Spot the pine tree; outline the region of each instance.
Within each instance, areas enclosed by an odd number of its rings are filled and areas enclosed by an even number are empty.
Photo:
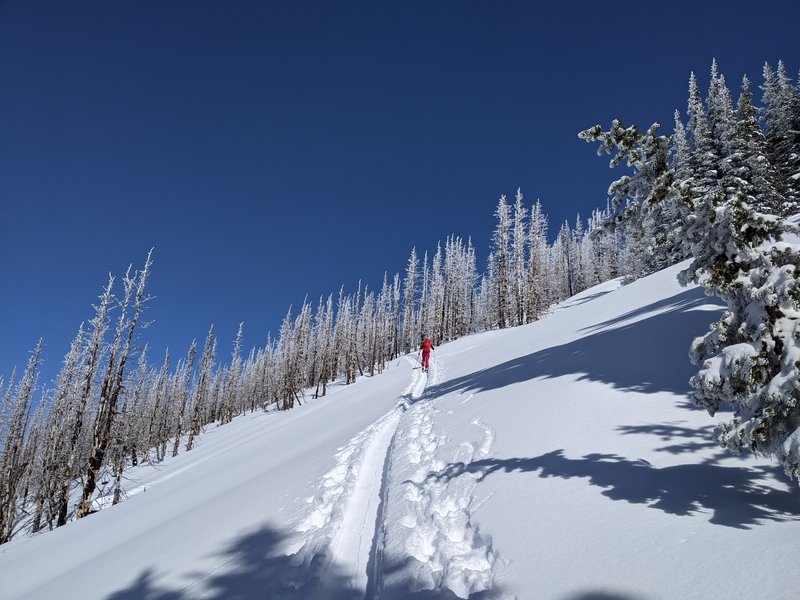
[[[12,409],[6,430],[2,432],[5,438],[0,438],[2,453],[0,457],[0,545],[10,540],[14,532],[19,492],[18,488],[28,469],[24,451],[26,436],[34,392],[36,388],[43,344],[41,338],[29,359],[25,372],[16,387],[12,402]]]
[[[194,404],[192,408],[191,424],[186,445],[187,452],[193,448],[194,439],[201,431],[202,427],[205,423],[205,415],[209,405],[209,400],[212,377],[212,371],[216,354],[216,340],[212,323],[206,338],[200,364],[198,382],[194,394]]]
[[[550,291],[550,283],[547,278],[548,256],[548,246],[547,237],[548,223],[539,199],[532,208],[529,222],[528,243],[529,253],[527,265],[526,284],[527,290],[525,295],[527,303],[526,313],[531,320],[542,318],[550,302],[552,295]]]
[[[197,350],[197,345],[196,340],[193,340],[191,345],[185,362],[184,362],[176,379],[176,392],[175,399],[179,408],[175,423],[173,436],[174,440],[172,455],[174,457],[178,455],[179,447],[182,434],[184,430],[184,417],[190,396],[190,382]]]
[[[782,214],[782,198],[775,185],[777,175],[767,156],[766,140],[757,120],[757,112],[753,104],[749,80],[745,74],[742,80],[742,90],[737,105],[735,141],[732,148],[730,157],[731,173],[735,178],[734,184],[728,186],[728,191],[734,193],[742,192],[748,197],[751,204],[758,211],[776,215]]]
[[[763,73],[764,77],[763,92],[763,117],[765,132],[767,156],[776,173],[776,189],[783,198],[782,214],[787,215],[796,212],[800,206],[800,92],[791,84],[783,62],[779,60],[777,70],[774,74],[769,65],[765,63]]]
[[[648,245],[654,232],[652,225],[659,217],[648,216],[650,212],[670,194],[676,176],[669,163],[670,150],[672,142],[669,136],[658,135],[659,124],[655,123],[642,135],[636,126],[624,127],[620,121],[615,119],[607,132],[597,125],[580,133],[579,137],[589,142],[594,141],[599,142],[598,155],[613,154],[610,164],[611,169],[625,161],[628,167],[633,169],[633,174],[624,176],[612,183],[608,192],[612,199],[612,218],[608,222],[609,227],[620,227],[625,237],[627,279],[632,280],[648,273]],[[691,110],[696,122],[702,122],[704,115],[701,102],[699,106],[692,106]],[[696,83],[692,75],[690,86],[696,93]]]
[[[511,307],[511,315],[513,319],[513,324],[518,325],[527,322],[526,309],[528,303],[526,297],[526,255],[528,240],[528,234],[526,225],[527,211],[523,203],[523,195],[519,187],[515,197],[513,216],[513,227],[511,233],[511,252],[510,256],[512,288]]]
[[[511,324],[511,271],[510,250],[511,228],[511,212],[505,195],[501,195],[495,213],[497,221],[492,240],[492,256],[495,262],[495,278],[494,282],[495,288],[496,316],[496,323],[498,327],[503,328]]]
[[[105,455],[109,445],[112,425],[117,412],[117,405],[120,396],[126,363],[130,353],[134,334],[145,303],[148,299],[145,295],[145,289],[152,262],[152,249],[147,257],[142,271],[130,276],[130,268],[123,281],[124,287],[123,297],[120,303],[120,314],[114,340],[110,346],[108,363],[100,392],[100,403],[95,421],[91,454],[89,459],[85,483],[76,516],[80,518],[90,513],[91,499],[96,487],[97,477],[105,459]],[[129,307],[132,314],[128,315]]]
[[[114,276],[109,275],[109,280],[100,297],[100,302],[95,308],[95,317],[90,321],[91,335],[85,353],[85,364],[77,375],[80,380],[70,412],[68,438],[65,450],[65,460],[56,502],[58,507],[57,526],[66,525],[69,506],[69,493],[78,468],[86,466],[81,463],[82,438],[89,433],[83,423],[96,386],[96,378],[104,347],[104,340],[108,325],[108,318],[113,297]],[[82,331],[79,330],[78,338],[82,338]]]
[[[403,305],[403,314],[402,318],[403,328],[403,333],[402,350],[404,353],[412,351],[416,346],[419,336],[415,320],[416,284],[419,276],[418,274],[419,262],[416,251],[413,247],[408,262],[404,282]]]

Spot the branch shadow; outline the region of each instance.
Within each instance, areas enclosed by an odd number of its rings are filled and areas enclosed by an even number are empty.
[[[572,300],[566,300],[561,303],[560,308],[569,308],[581,305],[603,296],[609,293],[614,290],[604,290],[606,291],[601,291],[588,295],[582,297],[578,299]]]
[[[160,577],[155,568],[147,568],[127,587],[107,596],[105,600],[194,600],[199,597],[210,600],[297,600],[314,599],[337,600],[364,600],[366,591],[354,588],[342,569],[335,565],[323,566],[323,557],[319,554],[311,562],[300,560],[297,554],[289,556],[279,553],[287,537],[264,525],[258,530],[240,537],[216,555],[221,561],[222,567],[210,573],[191,572],[186,576],[187,584],[178,589],[173,589],[159,582]],[[415,591],[414,581],[380,590],[382,598],[406,598],[416,600],[448,600],[457,598],[451,592],[430,590]],[[499,590],[469,596],[473,600],[493,599]]]
[[[698,427],[687,427],[675,422],[668,422],[652,425],[625,425],[615,428],[624,435],[653,435],[665,442],[671,442],[677,438],[685,441],[654,449],[658,452],[665,452],[676,455],[687,454],[693,454],[698,451],[718,447],[713,438],[714,425],[710,425]],[[726,454],[720,452],[721,457]]]
[[[630,460],[614,454],[590,454],[578,459],[567,458],[561,449],[532,458],[483,459],[468,463],[451,463],[440,471],[430,473],[427,479],[447,481],[468,472],[476,474],[478,482],[497,472],[538,472],[540,478],[558,477],[563,479],[584,478],[590,484],[604,489],[602,494],[612,500],[644,505],[673,515],[690,516],[700,513],[711,513],[709,522],[716,525],[747,530],[766,521],[784,522],[800,520],[800,501],[793,492],[776,489],[765,483],[765,479],[777,476],[775,466],[753,467],[729,467],[710,463],[678,465],[658,468],[643,460]]]
[[[608,383],[619,389],[648,393],[663,392],[685,395],[690,391],[688,380],[697,371],[688,358],[688,351],[693,338],[707,331],[712,318],[708,310],[695,310],[710,303],[701,289],[690,289],[664,300],[646,306],[592,328],[594,332],[568,343],[538,351],[434,386],[431,391],[434,396],[456,391],[467,392],[479,392],[499,389],[513,384],[541,378],[554,378],[567,375],[577,375],[579,380],[588,380]],[[619,326],[621,322],[648,315],[633,323]]]

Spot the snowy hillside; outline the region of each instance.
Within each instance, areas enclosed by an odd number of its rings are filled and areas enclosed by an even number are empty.
[[[384,374],[331,388],[329,395],[288,412],[241,417],[200,437],[196,449],[156,466],[129,470],[125,502],[51,532],[0,546],[0,598],[166,600],[253,598],[499,598],[581,600],[752,598],[797,598],[796,584],[789,575],[800,558],[800,496],[773,462],[732,456],[713,446],[710,433],[716,422],[689,402],[687,381],[696,369],[686,359],[690,341],[718,317],[719,307],[699,289],[681,289],[674,280],[680,265],[623,287],[611,281],[564,302],[547,318],[526,326],[467,337],[435,349],[430,374],[421,373],[414,355],[395,361]]]

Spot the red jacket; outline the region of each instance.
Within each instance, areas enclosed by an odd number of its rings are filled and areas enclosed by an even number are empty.
[[[432,348],[433,350],[433,346],[431,340],[426,338],[422,343],[422,352],[425,353],[429,353]]]

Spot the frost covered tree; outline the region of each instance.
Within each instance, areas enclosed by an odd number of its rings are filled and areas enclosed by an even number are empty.
[[[14,394],[10,396],[10,416],[0,438],[0,447],[3,451],[0,455],[0,544],[10,540],[14,531],[20,494],[19,486],[28,469],[24,450],[33,397],[37,384],[43,341],[40,339],[30,358],[22,377],[16,387]]]
[[[431,338],[434,344],[440,344],[444,337],[442,316],[444,311],[445,281],[443,267],[444,258],[441,243],[438,243],[436,252],[433,257],[430,270],[430,280],[428,296],[428,307],[430,323],[430,331],[422,332],[426,335]]]
[[[95,420],[91,453],[89,458],[83,490],[76,515],[80,518],[90,513],[91,499],[96,487],[98,474],[104,463],[105,455],[111,440],[111,430],[117,411],[127,360],[130,354],[134,335],[145,303],[148,299],[145,295],[145,289],[152,262],[152,250],[148,255],[142,270],[131,275],[130,268],[123,281],[123,296],[119,304],[120,313],[114,338],[109,350],[108,362],[100,390],[100,401]]]
[[[494,296],[496,315],[496,324],[501,328],[508,326],[511,322],[512,307],[510,246],[512,221],[511,216],[511,209],[504,194],[500,196],[495,213],[497,221],[492,240],[491,256],[494,262]]]
[[[402,352],[408,352],[414,349],[418,343],[419,337],[418,328],[415,316],[415,307],[417,290],[416,286],[419,276],[418,272],[419,262],[416,251],[413,247],[408,262],[404,281],[403,304],[403,314],[402,319],[403,325]]]
[[[231,358],[231,362],[227,370],[224,389],[223,404],[224,407],[221,416],[221,424],[229,423],[238,411],[237,410],[238,399],[240,394],[240,378],[242,366],[241,349],[242,351],[243,328],[244,324],[240,323],[234,343]],[[291,313],[291,308],[287,318],[290,319]]]
[[[193,340],[185,362],[181,365],[175,381],[175,400],[178,406],[177,415],[175,419],[173,437],[174,439],[172,453],[172,457],[177,456],[179,449],[181,437],[185,427],[185,418],[186,410],[190,397],[190,384],[197,348],[196,340]]]
[[[515,325],[523,324],[527,322],[526,310],[528,303],[526,298],[527,294],[526,267],[525,262],[528,242],[527,219],[527,210],[523,203],[523,195],[519,187],[515,196],[515,202],[513,210],[513,226],[511,231],[510,276],[512,283],[512,290],[510,306],[511,316]]]
[[[58,488],[56,501],[58,509],[57,526],[61,526],[67,523],[69,504],[69,493],[78,469],[85,468],[84,448],[89,442],[89,430],[85,423],[96,387],[96,378],[105,347],[105,335],[108,328],[108,318],[113,298],[114,277],[109,274],[109,280],[101,295],[93,318],[90,322],[91,332],[87,347],[84,352],[84,362],[77,374],[78,382],[70,407],[65,433],[66,445],[64,449],[63,467]],[[75,343],[80,344],[83,330],[80,330]],[[62,377],[72,377],[63,370]]]
[[[783,209],[782,198],[775,185],[777,174],[767,155],[767,148],[765,136],[759,125],[748,78],[745,74],[742,80],[741,93],[737,104],[736,123],[736,131],[730,155],[731,174],[735,179],[734,190],[740,190],[750,198],[751,205],[760,212],[778,215]]]
[[[333,322],[333,296],[329,295],[324,305],[320,297],[319,307],[315,316],[314,347],[314,365],[312,371],[312,381],[316,388],[314,397],[325,396],[327,389],[327,384],[331,377],[333,358],[332,354],[333,346],[332,334]]]
[[[202,353],[197,385],[194,392],[194,400],[191,412],[192,413],[191,422],[186,444],[186,450],[190,451],[193,447],[194,439],[201,431],[207,420],[210,395],[217,344],[213,324],[212,324],[207,335]]]
[[[767,62],[763,69],[763,122],[765,133],[767,156],[776,171],[776,182],[777,190],[783,198],[782,214],[787,215],[800,211],[800,90],[792,85],[783,62],[779,61],[775,73]]]
[[[526,300],[527,304],[526,313],[531,320],[541,318],[549,306],[552,295],[550,289],[550,283],[548,279],[548,243],[547,238],[548,220],[538,199],[531,209],[528,236],[528,254],[526,278]]]

